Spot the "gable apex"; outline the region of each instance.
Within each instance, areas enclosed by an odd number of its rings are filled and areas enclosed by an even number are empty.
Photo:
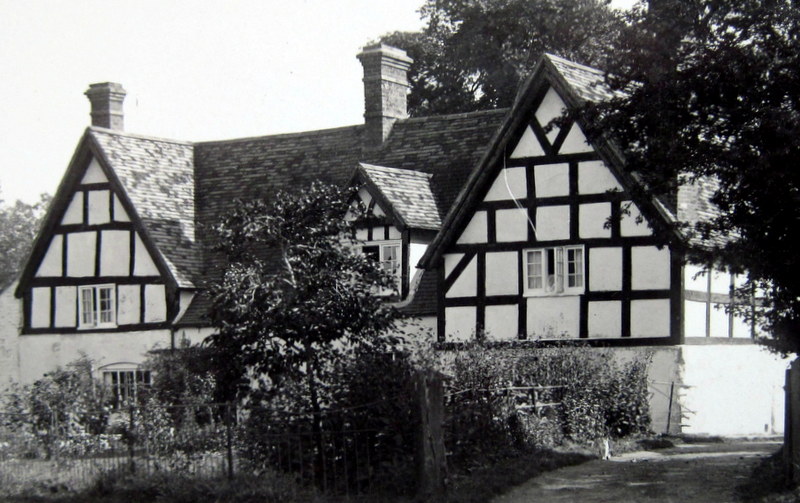
[[[443,222],[442,228],[421,260],[420,266],[427,269],[435,267],[447,247],[455,242],[481,200],[483,192],[494,182],[494,176],[498,166],[505,162],[507,154],[512,159],[528,156],[538,158],[543,150],[548,157],[560,154],[584,156],[589,155],[603,161],[620,181],[623,187],[634,187],[638,182],[624,170],[624,158],[620,150],[606,137],[597,138],[592,143],[588,143],[578,121],[570,121],[557,132],[545,131],[546,124],[539,124],[536,115],[539,106],[547,101],[552,105],[562,101],[566,110],[575,110],[587,101],[604,101],[619,95],[606,85],[604,72],[551,54],[543,54],[533,71],[520,88],[513,105],[493,140],[461,189]],[[674,216],[653,196],[649,201],[636,201],[649,216],[674,223]]]
[[[86,129],[78,143],[65,173],[48,208],[21,274],[15,293],[17,297],[21,297],[33,278],[37,275],[51,248],[50,244],[64,233],[62,226],[67,226],[74,235],[105,231],[96,230],[114,222],[132,222],[137,235],[141,237],[150,256],[155,260],[158,271],[167,281],[178,283],[167,260],[153,242],[149,231],[139,217],[137,210],[129,199],[128,191],[110,165],[106,153],[93,135],[96,131],[104,129],[91,127]],[[99,214],[105,214],[105,218],[98,218]],[[94,211],[100,207],[100,213]],[[115,215],[112,222],[110,215]]]

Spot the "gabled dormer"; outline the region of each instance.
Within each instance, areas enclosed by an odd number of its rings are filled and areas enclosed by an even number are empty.
[[[634,199],[633,180],[623,171],[623,161],[613,145],[603,140],[589,144],[578,122],[554,123],[567,108],[577,106],[584,100],[607,99],[611,93],[603,87],[602,72],[546,54],[526,84],[497,135],[463,189],[422,261],[425,268],[439,271],[439,340],[449,342],[462,341],[481,333],[494,340],[557,339],[597,339],[617,343],[635,342],[674,343],[680,340],[680,255],[666,246],[667,241],[659,231],[667,232],[670,215],[656,199]]]
[[[354,202],[362,205],[367,215],[357,222],[357,239],[362,242],[361,249],[363,253],[372,257],[395,275],[401,301],[407,298],[416,275],[420,272],[416,266],[441,225],[441,221],[434,196],[430,186],[431,175],[413,170],[391,168],[361,163],[354,174],[351,184],[358,188]]]

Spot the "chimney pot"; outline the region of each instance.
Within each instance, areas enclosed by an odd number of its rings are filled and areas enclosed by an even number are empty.
[[[379,147],[387,138],[395,121],[407,118],[407,97],[409,86],[407,73],[413,61],[403,50],[379,43],[364,47],[361,53],[357,55],[362,64],[364,73],[365,119],[366,136],[365,140],[368,147]]]
[[[124,127],[123,103],[126,93],[121,84],[110,82],[90,84],[89,88],[85,93],[91,103],[91,122],[92,126],[101,127],[114,130],[122,131]]]

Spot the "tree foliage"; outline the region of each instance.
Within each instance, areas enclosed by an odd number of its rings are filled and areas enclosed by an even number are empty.
[[[699,244],[688,251],[693,258],[706,263],[717,262],[735,272],[748,271],[751,281],[745,292],[765,290],[763,327],[777,336],[773,341],[781,350],[797,352],[800,347],[800,259],[792,246],[800,217],[800,170],[796,169],[800,152],[800,22],[800,11],[795,2],[784,0],[663,0],[640,6],[630,14],[628,28],[622,33],[619,49],[609,62],[609,84],[628,93],[607,103],[591,105],[583,113],[591,137],[607,133],[622,148],[629,167],[653,189],[663,193],[674,192],[679,184],[701,181],[715,187],[711,202],[719,208],[719,214],[691,228]]]
[[[6,205],[0,197],[0,288],[5,286],[17,277],[27,257],[51,197],[46,194],[42,194],[38,203],[31,205],[18,200],[12,205]]]
[[[596,64],[604,59],[621,25],[619,14],[609,7],[610,0],[427,0],[420,11],[427,24],[421,32],[396,32],[382,36],[382,42],[405,49],[414,60],[409,76],[411,87],[409,106],[411,116],[461,112],[510,106],[520,83],[532,70],[542,53],[549,52],[587,64]]]
[[[213,354],[229,373],[220,379],[220,384],[246,383],[249,394],[264,397],[273,396],[285,386],[303,382],[312,407],[317,408],[321,402],[320,387],[330,381],[333,365],[356,347],[377,346],[391,341],[384,333],[394,325],[395,312],[377,293],[393,286],[393,278],[376,263],[357,253],[353,247],[353,220],[344,218],[348,210],[357,211],[350,204],[350,192],[319,183],[298,192],[281,192],[269,200],[242,203],[216,227],[219,245],[228,262],[221,279],[212,285],[212,321],[218,332],[210,338]]]

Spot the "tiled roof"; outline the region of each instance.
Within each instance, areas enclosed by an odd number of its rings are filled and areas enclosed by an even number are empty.
[[[414,276],[409,298],[406,302],[398,306],[401,313],[411,316],[422,316],[435,315],[437,311],[437,279],[436,271],[430,271],[418,270],[417,274],[420,276]]]
[[[212,303],[211,299],[204,291],[200,291],[193,297],[189,306],[180,318],[175,321],[175,327],[200,327],[210,325],[210,321],[208,316]]]
[[[471,173],[485,156],[489,147],[498,142],[509,111],[504,109],[398,120],[384,144],[377,148],[363,149],[364,127],[360,125],[316,131],[191,144],[143,137],[93,128],[91,132],[119,177],[149,233],[182,286],[198,285],[216,273],[221,260],[209,251],[209,228],[233,208],[237,199],[266,198],[280,190],[301,187],[315,180],[343,185],[349,181],[353,171],[359,165],[389,201],[398,215],[411,227],[434,230],[441,228],[442,216],[450,211]],[[615,95],[605,85],[603,72],[548,54],[547,60],[579,98],[592,101],[604,100]],[[415,286],[415,296],[402,310],[410,314],[432,314],[436,301],[436,275],[428,271]],[[208,308],[208,299],[198,295],[180,321],[182,325],[207,325],[203,317]],[[704,215],[703,204],[684,208],[686,212]]]
[[[196,143],[195,148],[196,186],[196,197],[195,202],[202,246],[205,254],[204,273],[206,278],[214,275],[221,263],[221,258],[209,252],[211,234],[208,229],[234,208],[236,199],[266,198],[281,190],[301,187],[315,180],[338,184],[345,184],[360,160],[363,126],[352,126],[342,128],[221,141]]]
[[[375,185],[381,193],[388,201],[394,211],[407,227],[417,229],[438,230],[441,226],[441,220],[430,185],[431,174],[404,169],[390,168],[361,163],[360,167],[362,171]]]
[[[722,246],[736,235],[729,235],[713,234],[704,240],[695,230],[696,224],[709,223],[720,215],[719,209],[711,200],[714,194],[719,188],[719,180],[709,177],[705,177],[689,183],[685,183],[680,186],[677,196],[677,220],[688,225],[687,231],[691,245],[702,247]]]
[[[89,133],[100,147],[105,158],[118,177],[148,233],[154,242],[180,287],[193,287],[199,278],[201,269],[201,253],[196,245],[195,220],[195,189],[193,147],[188,143],[138,136],[100,128],[90,128]]]
[[[551,54],[545,54],[546,57],[563,77],[578,96],[583,99],[588,101],[597,102],[603,101],[623,95],[620,92],[611,90],[605,82],[605,73],[597,69],[576,63]]]
[[[361,161],[381,166],[422,171],[433,175],[431,187],[436,198],[440,215],[445,215],[452,205],[462,186],[490,143],[508,110],[494,110],[406,119],[397,121],[384,145],[371,155],[366,155]]]

